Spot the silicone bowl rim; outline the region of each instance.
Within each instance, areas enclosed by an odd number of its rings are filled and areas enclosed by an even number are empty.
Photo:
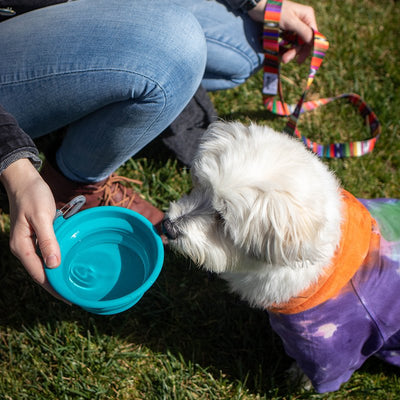
[[[45,272],[48,280],[54,290],[65,299],[82,308],[96,310],[100,313],[109,309],[113,313],[117,313],[119,308],[127,309],[127,307],[132,301],[137,300],[131,305],[133,306],[154,283],[161,272],[164,260],[164,248],[161,237],[159,236],[151,222],[140,214],[132,210],[117,206],[101,206],[83,210],[65,220],[61,215],[54,222],[56,238],[60,241],[57,234],[61,228],[65,229],[70,225],[74,225],[79,224],[79,220],[85,217],[93,217],[105,215],[111,211],[119,213],[123,215],[132,217],[137,220],[149,229],[150,234],[154,238],[157,252],[156,262],[151,273],[143,283],[137,288],[131,292],[121,297],[108,300],[91,300],[83,299],[77,296],[72,298],[64,292],[63,287],[59,283],[59,276],[63,267],[62,261],[59,267],[55,268],[49,268],[45,265]]]

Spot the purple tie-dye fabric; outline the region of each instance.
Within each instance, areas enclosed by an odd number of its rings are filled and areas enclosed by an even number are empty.
[[[369,264],[361,266],[351,280],[341,291],[339,295],[313,308],[297,314],[288,315],[269,313],[271,325],[282,340],[287,354],[294,358],[313,384],[315,390],[321,393],[338,390],[364,362],[369,357],[374,355],[392,364],[400,366],[400,200],[388,199],[361,200],[378,223],[382,237],[378,254],[369,254]],[[371,256],[375,267],[371,268]]]

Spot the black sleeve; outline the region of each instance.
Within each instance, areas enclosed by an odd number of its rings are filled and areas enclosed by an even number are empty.
[[[240,9],[246,2],[246,0],[225,0],[225,2],[229,5],[231,9],[236,10]]]
[[[0,0],[0,8],[11,8],[15,13],[15,15],[19,15],[32,10],[56,4],[67,2],[69,0]],[[6,20],[10,18],[10,16],[4,15],[6,16],[0,15],[0,22]]]
[[[0,173],[13,162],[24,157],[30,159],[33,164],[36,168],[39,168],[41,161],[38,155],[38,151],[30,136],[23,131],[19,126],[16,120],[0,106]]]
[[[65,2],[69,0],[0,0],[0,7],[10,7],[18,13],[26,12],[35,9],[42,8],[48,6]]]

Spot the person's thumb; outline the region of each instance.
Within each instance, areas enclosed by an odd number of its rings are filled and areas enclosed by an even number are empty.
[[[37,244],[40,250],[43,259],[45,263],[48,268],[54,268],[59,266],[61,261],[61,257],[59,245],[56,238],[53,228],[52,221],[51,223],[43,224],[39,227],[32,226],[35,231],[37,240]]]

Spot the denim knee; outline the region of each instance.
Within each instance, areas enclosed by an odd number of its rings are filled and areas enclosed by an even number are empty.
[[[82,182],[95,182],[105,178],[129,158],[133,156],[164,130],[179,114],[195,93],[203,77],[206,61],[206,44],[203,32],[195,17],[184,8],[164,6],[161,2],[149,1],[141,4],[143,14],[149,15],[146,22],[142,21],[136,24],[126,18],[123,32],[113,33],[118,37],[109,42],[108,35],[104,35],[105,45],[101,54],[108,57],[96,57],[104,60],[108,64],[101,68],[97,64],[96,69],[84,78],[88,88],[96,88],[95,110],[71,124],[57,155],[58,166],[69,179]],[[103,107],[98,107],[99,99],[108,99]],[[129,9],[129,5],[141,3],[119,1]],[[153,30],[147,26],[157,23]],[[83,90],[86,96],[91,92]]]
[[[169,8],[169,12],[165,13],[162,18],[163,28],[166,36],[161,40],[166,44],[160,43],[160,50],[161,54],[166,46],[170,50],[165,54],[160,62],[165,63],[163,69],[167,79],[169,79],[174,91],[171,95],[176,95],[176,90],[180,93],[191,93],[187,100],[188,102],[200,84],[204,74],[207,58],[207,46],[205,36],[202,28],[197,20],[192,13],[183,7],[176,6]],[[169,93],[170,86],[166,81],[165,91]]]
[[[209,91],[229,89],[242,84],[262,67],[263,56],[261,52],[258,52],[249,46],[246,50],[230,43],[211,38],[207,38],[208,44],[208,59],[207,66],[203,81],[203,86]]]

